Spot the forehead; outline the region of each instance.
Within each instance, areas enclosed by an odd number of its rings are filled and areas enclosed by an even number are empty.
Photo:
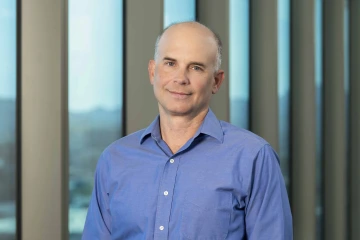
[[[213,34],[211,31],[203,26],[184,25],[176,26],[171,27],[166,31],[165,31],[160,40],[158,45],[158,49],[159,57],[177,57],[198,58],[204,61],[212,61],[216,59],[217,49],[217,44]]]

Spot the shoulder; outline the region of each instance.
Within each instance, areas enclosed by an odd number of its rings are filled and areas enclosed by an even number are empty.
[[[242,128],[237,127],[229,123],[224,121],[220,121],[224,136],[224,142],[227,146],[237,148],[243,152],[247,152],[248,154],[257,155],[260,150],[269,148],[272,149],[268,142],[266,140],[252,132]]]
[[[106,154],[111,153],[120,149],[124,147],[132,147],[136,146],[140,144],[140,140],[142,135],[145,130],[146,129],[142,129],[140,130],[125,136],[113,142],[104,150],[103,155],[104,153]]]
[[[117,156],[124,154],[131,149],[137,149],[140,144],[140,140],[142,135],[145,130],[146,129],[141,129],[143,130],[140,130],[125,136],[113,142],[105,148],[101,154],[99,159],[98,162],[98,168],[100,164],[101,165],[107,165],[111,164],[112,161],[118,159]]]

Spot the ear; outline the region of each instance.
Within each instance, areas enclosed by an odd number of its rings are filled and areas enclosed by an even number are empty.
[[[221,85],[224,80],[225,75],[223,70],[218,70],[214,75],[214,82],[212,88],[212,93],[215,94],[217,93],[220,88]]]
[[[148,64],[148,71],[150,83],[153,85],[155,72],[155,60],[150,60]]]

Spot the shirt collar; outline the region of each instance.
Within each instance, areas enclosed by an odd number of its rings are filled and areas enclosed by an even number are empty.
[[[193,137],[197,137],[200,133],[208,135],[215,138],[216,139],[220,142],[223,143],[224,138],[223,134],[224,136],[223,130],[219,121],[216,117],[215,115],[210,108],[209,108],[208,112],[202,124],[198,130]],[[154,120],[144,131],[140,138],[140,144],[142,144],[146,138],[150,135],[156,140],[161,139],[160,128],[159,124],[160,116],[158,115]]]
[[[151,134],[152,136],[155,140],[160,139],[161,139],[160,130],[159,122],[160,118],[159,114],[154,120],[144,131],[140,138],[140,144],[142,144],[147,137]]]

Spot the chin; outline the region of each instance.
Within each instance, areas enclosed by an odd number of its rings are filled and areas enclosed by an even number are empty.
[[[173,106],[167,107],[163,107],[162,105],[162,107],[165,112],[170,114],[174,116],[182,116],[191,114],[194,110],[188,106],[179,106],[175,107]]]
[[[167,109],[167,112],[174,116],[183,116],[191,114],[193,112],[189,109]]]

